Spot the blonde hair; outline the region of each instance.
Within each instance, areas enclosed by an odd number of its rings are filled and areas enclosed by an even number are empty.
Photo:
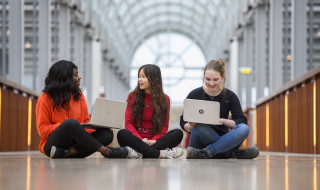
[[[225,80],[223,80],[223,85],[224,85],[226,81],[225,72],[225,62],[222,60],[213,60],[209,61],[203,69],[204,73],[203,71],[203,78],[204,76],[206,71],[209,70],[214,70],[220,73],[221,77]]]
[[[222,60],[210,60],[203,69],[203,82],[204,80],[205,72],[208,70],[213,70],[220,73],[221,77],[223,78],[222,85],[223,89],[222,90],[222,94],[224,99],[222,100],[225,101],[227,104],[228,102],[227,97],[226,92],[227,94],[226,88],[224,86],[226,81],[225,72],[225,62]]]

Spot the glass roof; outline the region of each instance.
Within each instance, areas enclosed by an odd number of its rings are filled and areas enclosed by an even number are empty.
[[[235,10],[234,4],[239,4],[238,1],[226,0],[111,0],[105,1],[95,0],[91,1],[87,0],[86,4],[92,14],[90,19],[94,27],[99,29],[99,33],[107,42],[107,46],[114,51],[124,66],[128,67],[138,46],[151,36],[163,32],[170,32],[181,33],[197,43],[205,55],[206,59],[213,58],[220,58],[227,40],[229,36],[227,31],[232,27],[231,12]]]
[[[161,33],[152,36],[139,46],[134,55],[131,63],[130,76],[130,89],[133,90],[137,86],[138,70],[143,64],[156,64],[161,68],[161,72],[164,89],[164,92],[168,94],[172,103],[177,104],[181,104],[186,95],[193,89],[202,85],[202,68],[206,63],[203,53],[195,43],[184,35],[173,33]]]

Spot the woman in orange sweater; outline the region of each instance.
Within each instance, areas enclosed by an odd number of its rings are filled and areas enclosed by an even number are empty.
[[[84,128],[81,123],[89,123],[89,117],[87,105],[85,98],[79,87],[81,78],[78,74],[78,69],[76,65],[69,61],[61,60],[52,65],[45,79],[45,87],[42,94],[39,96],[36,108],[36,119],[38,132],[41,138],[39,148],[42,153],[51,158],[83,158],[88,156],[97,151],[98,151],[105,157],[111,158],[116,157],[124,157],[128,154],[128,150],[125,148],[111,148],[106,146],[112,142],[113,138],[113,134],[111,130],[107,129],[92,129]]]

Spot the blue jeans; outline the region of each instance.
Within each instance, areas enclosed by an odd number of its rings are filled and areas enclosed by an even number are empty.
[[[193,129],[191,133],[189,146],[199,149],[208,148],[211,152],[214,157],[221,158],[229,158],[232,149],[238,149],[247,137],[249,133],[249,127],[245,124],[240,124],[233,128],[227,133],[220,136],[213,128],[208,125],[204,124],[196,124]]]

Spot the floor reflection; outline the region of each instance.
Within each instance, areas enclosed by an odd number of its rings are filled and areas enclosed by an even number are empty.
[[[141,190],[158,189],[181,190],[196,189],[270,189],[283,189],[287,190],[298,189],[318,189],[320,160],[320,156],[271,153],[262,153],[256,160],[238,160],[234,159],[224,160],[186,160],[185,158],[173,160],[145,159],[133,160],[135,159],[105,159],[96,154],[86,159],[60,159],[52,160],[45,157],[37,152],[18,152],[14,153],[0,153],[0,189],[24,189],[28,190],[33,189],[37,190],[50,189],[106,189],[129,190],[137,189]]]
[[[313,184],[314,190],[317,190],[318,188],[318,184],[317,183],[319,182],[316,182],[320,179],[317,178],[317,162],[316,158],[314,158],[313,163],[314,163],[313,168],[313,181],[314,183]]]

